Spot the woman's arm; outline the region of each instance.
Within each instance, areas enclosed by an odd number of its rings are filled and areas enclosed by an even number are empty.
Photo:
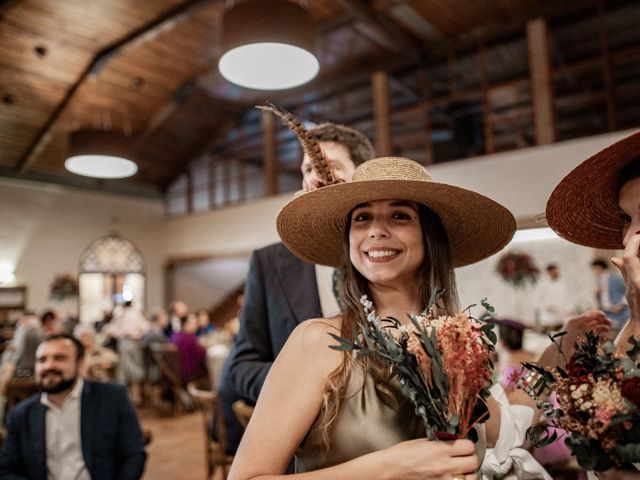
[[[546,368],[565,367],[566,362],[572,356],[575,351],[575,345],[579,340],[583,339],[586,332],[591,331],[598,335],[604,335],[611,329],[611,323],[602,311],[598,310],[590,310],[572,318],[568,319],[563,328],[566,333],[561,340],[562,352],[560,352],[555,344],[550,344],[543,352],[536,363]]]
[[[304,438],[321,409],[325,383],[328,376],[340,363],[343,353],[327,348],[333,341],[326,333],[337,331],[325,320],[320,319],[304,322],[295,329],[274,363],[268,375],[251,420],[241,442],[229,475],[229,480],[270,479],[281,478],[296,449]],[[424,438],[400,443],[387,449],[371,453],[342,464],[317,471],[296,475],[302,479],[315,479],[350,480],[354,478],[419,480],[436,479],[449,480],[454,474],[464,474],[461,478],[474,479],[478,463],[472,442],[465,440],[453,442],[428,442]]]

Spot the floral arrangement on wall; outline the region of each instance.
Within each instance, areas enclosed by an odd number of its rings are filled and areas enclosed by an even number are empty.
[[[57,300],[63,300],[67,298],[77,296],[79,291],[77,278],[69,274],[57,274],[54,278],[50,286],[50,298]]]
[[[496,270],[503,280],[517,288],[522,288],[528,283],[535,284],[539,275],[539,270],[536,266],[531,256],[525,253],[515,252],[507,252],[500,257],[496,267]]]

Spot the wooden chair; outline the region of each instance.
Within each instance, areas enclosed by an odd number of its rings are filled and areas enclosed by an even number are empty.
[[[180,370],[180,363],[177,348],[174,344],[167,342],[155,342],[150,345],[151,354],[159,369],[173,396],[173,411],[174,415],[181,413],[186,409],[190,409],[190,405],[184,403],[189,396],[182,386]]]
[[[242,400],[238,400],[232,404],[232,408],[235,415],[242,426],[246,429],[252,414],[253,414],[254,408],[246,403]]]
[[[194,381],[187,384],[187,390],[194,400],[197,408],[202,413],[205,444],[206,459],[207,479],[219,478],[226,479],[233,459],[232,455],[227,454],[227,445],[226,426],[224,420],[222,406],[218,393],[211,390],[201,382]],[[212,425],[218,440],[213,439],[211,433]],[[219,470],[222,477],[216,475]]]
[[[22,378],[18,377],[10,380],[7,385],[6,392],[7,401],[6,406],[6,410],[7,412],[21,401],[38,392],[39,389],[33,377],[28,377]]]

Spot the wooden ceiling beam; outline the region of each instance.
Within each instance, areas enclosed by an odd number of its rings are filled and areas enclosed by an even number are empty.
[[[367,28],[366,35],[373,41],[394,53],[402,53],[414,60],[420,61],[424,56],[424,52],[420,45],[403,29],[394,22],[388,18],[380,16],[369,7],[361,0],[336,0],[336,2],[363,24]]]
[[[50,117],[40,129],[33,141],[17,163],[16,170],[24,173],[35,161],[35,153],[41,149],[43,144],[49,136],[48,134],[67,107],[80,87],[90,75],[98,73],[107,62],[122,49],[139,41],[143,41],[164,31],[168,28],[173,28],[179,22],[190,17],[199,8],[214,0],[190,0],[171,8],[154,20],[135,30],[123,38],[99,51],[68,91],[61,102],[57,105]]]

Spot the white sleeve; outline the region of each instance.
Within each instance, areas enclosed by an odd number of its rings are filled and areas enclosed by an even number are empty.
[[[495,447],[487,450],[481,468],[481,480],[488,480],[499,478],[515,478],[525,480],[539,479],[544,480],[553,480],[540,463],[535,460],[529,451],[521,447],[525,441],[526,430],[532,423],[534,412],[532,408],[522,405],[510,405],[501,384],[496,384],[490,388],[491,393],[500,404],[501,421],[499,435]]]

